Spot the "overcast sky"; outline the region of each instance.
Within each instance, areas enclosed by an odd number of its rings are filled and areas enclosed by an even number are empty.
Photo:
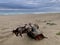
[[[11,9],[15,9],[13,10],[17,9],[27,11],[35,11],[41,12],[45,11],[43,12],[52,11],[60,11],[60,0],[0,0],[0,10]]]

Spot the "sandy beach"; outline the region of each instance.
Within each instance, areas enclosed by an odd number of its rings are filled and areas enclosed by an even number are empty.
[[[56,33],[60,32],[60,13],[52,13],[52,14],[20,14],[20,15],[6,15],[6,16],[2,16],[2,15],[0,16],[0,45],[60,45],[60,35],[56,35]],[[48,37],[47,39],[43,39],[43,40],[36,41],[36,40],[30,39],[29,37],[28,38],[26,34],[23,34],[23,37],[21,37],[19,36],[19,37],[16,37],[11,31],[17,28],[18,26],[22,25],[22,24],[29,23],[30,21],[31,23],[35,23],[39,25],[40,29],[46,37]],[[49,23],[53,23],[53,24],[49,24]],[[54,25],[53,25],[54,24]]]

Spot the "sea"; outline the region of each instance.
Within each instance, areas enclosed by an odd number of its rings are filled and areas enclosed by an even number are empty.
[[[38,12],[34,11],[27,11],[15,10],[0,10],[0,15],[9,15],[20,14],[41,14],[52,13],[60,13],[60,12],[40,12],[36,11]]]

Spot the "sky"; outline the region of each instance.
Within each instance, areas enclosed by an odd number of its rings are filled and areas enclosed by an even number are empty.
[[[29,11],[34,12],[32,11],[39,12],[52,12],[50,11],[55,12],[60,12],[60,0],[0,0],[0,10],[16,10],[27,11],[27,12]]]

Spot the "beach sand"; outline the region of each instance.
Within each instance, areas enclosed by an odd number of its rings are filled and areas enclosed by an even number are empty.
[[[1,14],[0,19],[0,45],[60,45],[60,35],[56,35],[56,33],[60,32],[60,13],[54,13],[50,14],[26,14],[14,15],[10,15],[2,16]],[[42,40],[37,41],[29,38],[26,34],[23,34],[23,37],[19,37],[21,36],[17,37],[11,32],[11,31],[15,29],[19,26],[26,23],[30,23],[29,22],[38,24],[40,28],[41,31],[43,32],[44,36],[49,37]],[[54,24],[49,24],[49,23],[53,23]]]

